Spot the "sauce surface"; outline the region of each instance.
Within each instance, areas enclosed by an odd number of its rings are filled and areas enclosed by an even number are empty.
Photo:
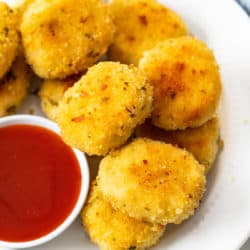
[[[81,174],[78,162],[71,148],[66,145],[58,135],[44,128],[30,125],[16,125],[0,128],[0,240],[15,242],[21,242],[36,239],[54,230],[70,214],[74,207],[79,196],[81,185]]]

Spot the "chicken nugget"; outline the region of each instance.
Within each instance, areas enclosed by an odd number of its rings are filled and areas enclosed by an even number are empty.
[[[15,0],[15,5],[13,7],[15,10],[18,16],[19,22],[20,23],[22,19],[22,17],[25,12],[30,4],[36,0]]]
[[[25,12],[27,8],[31,3],[35,1],[36,0],[15,0],[15,3],[14,8],[21,13],[21,14]]]
[[[111,13],[112,13],[116,27],[116,31],[113,42],[109,51],[109,55],[112,60],[119,61],[130,64],[131,63],[137,65],[144,52],[154,47],[158,42],[169,38],[182,36],[187,34],[187,29],[182,19],[173,11],[154,0],[112,0],[110,4]]]
[[[130,217],[126,214],[114,209],[108,202],[104,200],[98,187],[95,183],[94,183],[90,192],[87,203],[84,208],[81,215],[83,224],[87,231],[90,236],[91,240],[99,245],[100,249],[105,250],[117,250],[144,249],[156,244],[156,243],[162,235],[164,231],[164,226],[158,224],[154,224],[143,221],[136,220]]]
[[[23,57],[22,56],[18,56],[15,61],[11,69],[10,70],[0,82],[0,117],[13,113],[14,113],[21,104],[28,93],[29,81],[30,74],[27,65],[26,65]]]
[[[199,164],[190,153],[184,150],[165,143],[144,138],[136,138],[133,142],[118,150],[112,152],[101,161],[97,178],[97,182],[104,197],[114,208],[119,209],[123,212],[136,219],[165,225],[169,223],[174,223],[178,224],[192,215],[199,204],[205,190],[205,170],[204,166]]]
[[[59,105],[59,103],[63,97],[65,91],[75,83],[79,77],[71,77],[64,80],[45,80],[43,83],[41,88],[39,92],[39,95],[41,99],[41,105],[42,109],[49,119],[56,121],[57,114],[57,110]]]
[[[139,68],[144,71],[147,76],[154,87],[154,100],[152,118],[152,123],[156,126],[168,130],[184,129],[188,127],[199,127],[207,121],[212,118],[217,108],[221,94],[221,82],[219,69],[212,51],[202,42],[195,38],[189,37],[170,39],[160,43],[152,50],[146,52],[140,62]]]
[[[150,115],[152,106],[152,96],[153,92],[152,87],[147,80],[144,74],[139,71],[136,67],[118,63],[119,62],[102,62],[89,69],[86,75],[65,92],[64,96],[59,105],[57,116],[57,121],[61,130],[62,136],[66,143],[79,149],[90,155],[105,155],[111,150],[125,143],[137,125],[142,124],[146,118]]]
[[[163,130],[154,126],[148,121],[140,126],[136,128],[136,137],[146,137],[154,140],[158,140],[178,146],[185,149],[193,154],[198,161],[205,166],[206,174],[209,171],[213,164],[217,154],[220,148],[220,129],[219,122],[218,118],[213,118],[200,127],[196,128],[188,128],[184,130],[168,131]]]
[[[101,56],[105,54],[108,47],[113,37],[114,27],[110,17],[108,8],[106,4],[99,0],[78,0],[74,1],[60,0],[51,1],[43,0],[35,0],[28,4],[22,17],[21,28],[22,40],[26,55],[28,61],[37,75],[43,78],[50,79],[63,79],[71,75],[80,73],[96,62]]]
[[[0,79],[5,75],[10,68],[18,52],[19,41],[18,26],[18,19],[15,11],[10,8],[6,3],[2,2],[0,2]]]

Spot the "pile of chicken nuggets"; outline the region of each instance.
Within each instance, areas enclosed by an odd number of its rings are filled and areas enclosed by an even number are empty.
[[[154,0],[112,0],[107,3],[100,0],[27,0],[15,10],[0,2],[0,116],[6,115],[21,104],[28,92],[30,69],[43,80],[39,94],[43,111],[48,117],[59,125],[63,139],[67,144],[80,150],[90,156],[102,157],[97,176],[92,184],[88,198],[81,215],[83,225],[91,240],[104,250],[146,249],[156,244],[169,224],[179,224],[193,215],[198,207],[206,189],[206,175],[212,167],[221,146],[219,118],[217,114],[222,88],[219,68],[212,50],[203,42],[189,34],[188,28],[182,18],[172,10]]]

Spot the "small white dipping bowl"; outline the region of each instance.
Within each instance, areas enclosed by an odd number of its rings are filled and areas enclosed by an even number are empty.
[[[34,240],[21,242],[16,242],[0,241],[0,246],[4,247],[15,248],[27,248],[37,246],[47,242],[53,239],[59,235],[67,229],[72,223],[76,218],[80,212],[83,206],[87,196],[89,188],[89,183],[90,181],[88,164],[86,158],[84,154],[78,150],[73,148],[73,151],[78,161],[81,173],[82,179],[82,184],[79,196],[75,205],[72,211],[60,225],[48,234]],[[14,115],[9,117],[0,118],[0,128],[9,126],[14,125],[33,125],[45,128],[57,134],[60,134],[60,130],[58,126],[53,122],[47,119],[41,117],[29,115]]]

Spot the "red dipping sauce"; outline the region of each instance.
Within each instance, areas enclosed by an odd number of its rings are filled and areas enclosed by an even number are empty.
[[[76,157],[70,147],[66,145],[58,135],[51,131],[41,127],[29,125],[15,125],[6,127],[0,128],[0,240],[12,242],[22,242],[36,239],[49,233],[60,225],[72,211],[79,197],[81,186],[81,171]]]

